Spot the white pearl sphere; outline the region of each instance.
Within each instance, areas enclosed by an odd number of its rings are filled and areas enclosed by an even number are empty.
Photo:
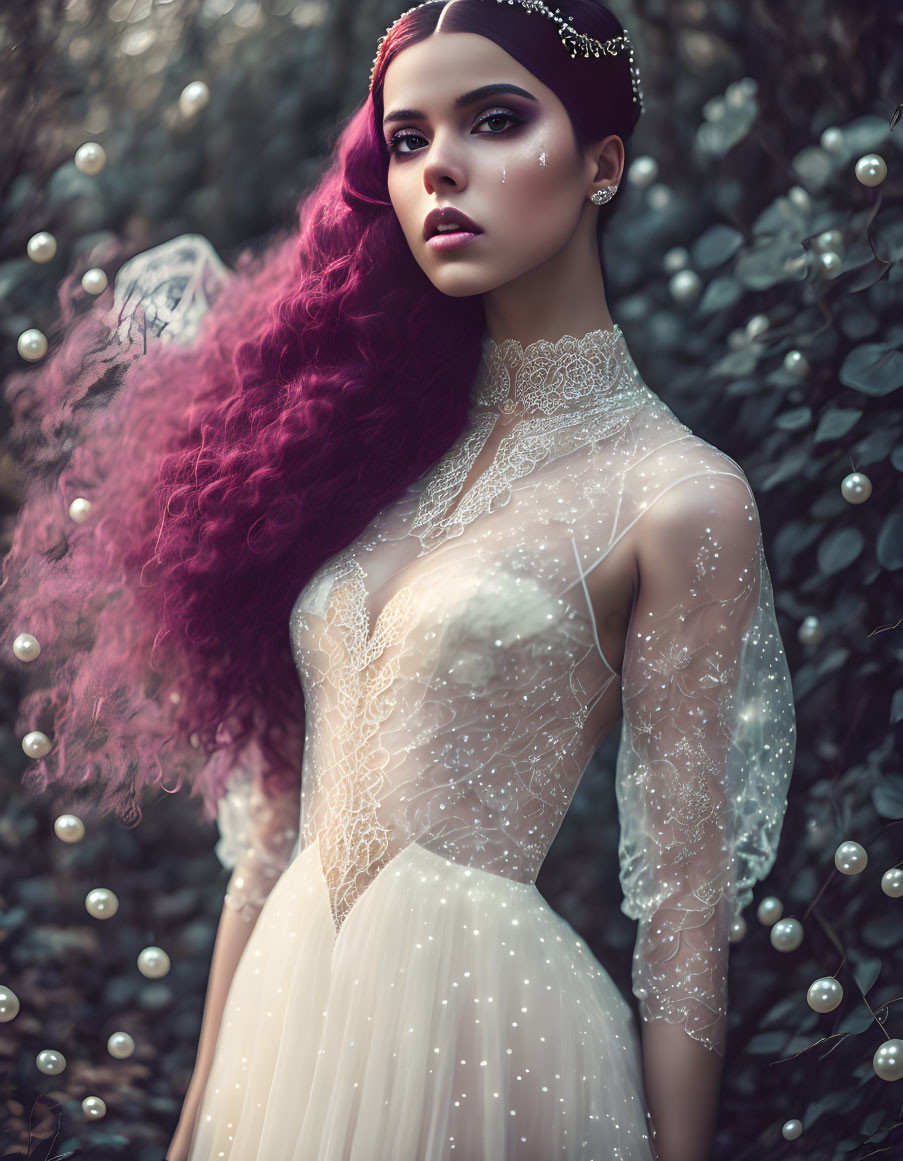
[[[110,1055],[117,1059],[125,1059],[131,1056],[135,1050],[135,1042],[131,1035],[123,1031],[118,1031],[110,1035],[107,1042],[107,1049]]]
[[[760,923],[766,926],[771,926],[782,918],[783,912],[783,904],[781,900],[776,897],[769,896],[761,900],[757,909],[757,917]]]
[[[803,1130],[802,1122],[798,1119],[790,1119],[783,1124],[782,1129],[782,1135],[787,1140],[795,1140],[800,1136]]]
[[[20,1003],[18,998],[12,990],[4,986],[0,986],[0,1023],[8,1022],[15,1018],[20,1009]]]
[[[836,154],[842,151],[844,144],[844,136],[842,130],[835,125],[824,130],[820,138],[820,145],[826,152]]]
[[[172,704],[176,705],[180,704],[181,700],[181,695],[178,691],[174,690],[169,693],[169,699]]]
[[[803,645],[817,645],[824,638],[824,629],[817,616],[809,615],[803,621],[800,625],[797,633],[798,639]]]
[[[57,250],[57,243],[55,237],[48,232],[42,231],[32,235],[27,244],[27,255],[34,262],[39,264],[48,262],[55,257]]]
[[[789,918],[780,920],[772,926],[770,934],[770,941],[777,950],[784,952],[789,952],[798,948],[802,942],[803,930],[802,924],[794,918]]]
[[[701,292],[702,284],[701,280],[694,270],[684,269],[674,274],[670,280],[669,287],[672,296],[678,303],[689,304],[695,301]]]
[[[83,289],[88,293],[92,295],[99,295],[108,287],[108,278],[105,272],[102,268],[97,267],[87,270],[82,277],[81,282]]]
[[[62,1053],[55,1050],[46,1049],[38,1053],[36,1059],[36,1065],[39,1071],[47,1075],[57,1075],[63,1072],[67,1066],[67,1062],[65,1057]]]
[[[34,660],[39,656],[41,649],[39,641],[32,634],[26,633],[20,633],[15,638],[12,646],[12,650],[16,658],[24,662],[29,662]]]
[[[759,314],[750,317],[746,325],[746,333],[751,341],[766,333],[769,328],[769,319],[767,315]]]
[[[105,150],[98,142],[89,142],[82,145],[76,152],[74,162],[79,171],[87,175],[95,175],[103,170],[107,160]]]
[[[878,1048],[873,1057],[873,1067],[877,1076],[883,1080],[894,1081],[903,1078],[903,1039],[889,1039]]]
[[[881,881],[881,889],[888,897],[895,898],[903,897],[903,869],[897,868],[892,868],[885,872]]]
[[[790,188],[787,195],[791,203],[798,209],[804,211],[808,211],[811,207],[811,198],[808,192],[802,187],[797,185]]]
[[[656,183],[647,191],[647,201],[649,206],[654,210],[659,211],[663,210],[668,206],[672,199],[673,194],[669,186],[664,183]]]
[[[86,1119],[91,1120],[98,1120],[102,1118],[106,1115],[107,1109],[105,1102],[99,1097],[91,1095],[83,1099],[82,1106]]]
[[[823,977],[814,981],[810,986],[807,992],[807,1002],[812,1009],[819,1013],[827,1013],[836,1009],[843,999],[843,988],[839,981],[832,977]]]
[[[154,979],[161,978],[169,973],[171,965],[169,957],[163,949],[155,946],[149,946],[141,951],[138,957],[137,963],[139,970],[144,976]]]
[[[204,81],[193,81],[184,87],[179,97],[179,105],[182,115],[186,117],[194,115],[208,104],[210,99],[210,89]]]
[[[845,875],[853,875],[861,873],[866,867],[868,862],[868,856],[864,847],[856,841],[846,840],[837,847],[834,858],[836,868]]]
[[[877,187],[886,179],[888,171],[886,161],[878,154],[868,154],[861,157],[857,162],[855,168],[855,174],[860,183],[868,187]]]
[[[818,270],[825,276],[831,278],[835,277],[842,271],[843,263],[841,256],[837,253],[833,251],[828,251],[818,255]]]
[[[27,756],[37,759],[43,758],[51,749],[51,744],[50,740],[46,734],[40,731],[31,731],[25,735],[22,741],[22,748]]]
[[[839,253],[844,247],[843,236],[840,230],[836,229],[830,229],[824,231],[817,236],[814,242],[814,246],[817,250],[824,251],[833,251]]]
[[[54,834],[62,841],[68,843],[75,843],[81,841],[85,835],[85,826],[82,820],[76,815],[69,813],[58,816],[54,823]]]
[[[663,267],[667,273],[673,274],[686,267],[689,262],[689,254],[685,247],[675,246],[668,250],[664,256],[663,261]]]
[[[799,379],[805,378],[811,368],[805,356],[799,351],[794,349],[788,352],[785,356],[783,362],[784,370],[789,374]]]
[[[91,504],[89,500],[83,497],[77,497],[70,503],[68,511],[70,518],[75,522],[80,524],[85,522],[90,514]]]
[[[658,174],[658,161],[652,156],[644,155],[634,159],[628,171],[628,179],[631,183],[639,188],[646,188],[655,180]]]
[[[847,475],[841,483],[841,491],[844,498],[851,504],[859,504],[868,500],[872,493],[872,485],[870,479],[862,473],[855,472]]]
[[[113,917],[119,909],[119,901],[114,892],[106,888],[95,888],[88,893],[85,900],[86,909],[92,917],[99,919],[108,919]]]
[[[38,328],[30,328],[20,334],[17,341],[17,349],[20,356],[27,361],[38,361],[46,355],[48,348],[48,341],[45,335]]]
[[[745,917],[741,916],[731,923],[728,936],[729,942],[734,943],[741,941],[747,933],[747,925]]]

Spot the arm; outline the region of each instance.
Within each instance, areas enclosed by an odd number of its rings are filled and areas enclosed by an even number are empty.
[[[751,886],[774,862],[792,760],[792,707],[787,669],[774,617],[755,504],[744,478],[727,473],[704,473],[675,485],[649,508],[637,544],[640,585],[628,633],[622,677],[623,724],[616,779],[621,828],[620,859],[625,913],[639,921],[633,963],[633,987],[641,1014],[646,1092],[661,1161],[710,1161],[726,1037],[729,926],[751,896]],[[771,746],[762,729],[766,722],[785,742]]]

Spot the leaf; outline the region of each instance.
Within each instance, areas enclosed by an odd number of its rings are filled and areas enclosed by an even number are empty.
[[[862,937],[870,946],[878,950],[884,950],[897,945],[899,941],[899,918],[895,915],[884,913],[876,916],[867,922],[862,930]]]
[[[903,385],[903,353],[885,344],[877,343],[866,343],[852,349],[844,361],[839,374],[840,381],[845,385],[872,396],[881,396],[889,394]]]
[[[876,557],[884,569],[895,570],[903,567],[903,511],[897,509],[889,513],[883,523],[876,542]]]
[[[750,1040],[747,1046],[747,1051],[752,1054],[769,1055],[780,1053],[787,1042],[788,1036],[787,1032],[783,1030],[773,1030],[758,1033]]]
[[[732,275],[722,275],[713,279],[708,285],[697,307],[696,314],[707,315],[732,307],[743,295],[743,289],[738,281]]]
[[[865,546],[865,536],[857,527],[846,527],[831,533],[820,543],[817,553],[818,563],[823,573],[830,576],[841,571],[855,561]]]
[[[879,958],[871,957],[860,960],[853,968],[853,974],[857,984],[864,997],[874,984],[881,970],[882,962]]]
[[[844,1017],[837,1029],[837,1033],[844,1034],[857,1035],[867,1030],[874,1021],[871,1013],[864,1003],[860,1002],[853,1007]]]
[[[799,430],[807,426],[811,421],[812,417],[811,408],[808,406],[802,406],[783,413],[774,420],[775,426],[783,430],[790,431]]]
[[[891,710],[891,723],[894,724],[903,720],[903,688],[899,688],[895,693],[892,701]]]
[[[862,415],[862,410],[833,408],[825,412],[821,417],[813,438],[816,443],[831,439],[839,438],[848,433]]]
[[[878,785],[873,788],[871,797],[874,808],[881,817],[891,819],[903,819],[903,776],[897,775],[884,777]],[[898,714],[903,708],[903,699],[899,698],[903,691],[898,690],[894,700],[895,705],[899,700],[900,704],[896,706]],[[891,720],[898,721],[900,717],[894,718],[894,709],[892,707]]]
[[[735,254],[744,243],[744,235],[736,228],[723,224],[716,224],[704,232],[695,242],[692,249],[692,264],[698,270],[709,270],[720,266]]]

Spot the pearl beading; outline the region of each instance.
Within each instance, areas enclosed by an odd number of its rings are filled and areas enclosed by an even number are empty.
[[[541,14],[552,20],[557,25],[561,41],[574,60],[578,55],[584,58],[606,56],[616,56],[622,52],[629,53],[631,82],[633,91],[633,102],[638,105],[641,113],[645,111],[644,97],[639,69],[635,61],[634,47],[627,29],[623,28],[621,34],[603,41],[578,32],[566,20],[559,8],[552,9],[540,0],[496,0],[500,3],[517,4],[528,12]],[[424,0],[424,2],[406,10],[389,26],[377,43],[377,49],[370,72],[369,85],[372,89],[373,79],[383,45],[392,31],[406,16],[420,8],[438,0]]]

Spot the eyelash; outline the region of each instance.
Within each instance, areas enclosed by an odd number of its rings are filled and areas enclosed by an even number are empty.
[[[476,127],[491,119],[500,117],[515,123],[504,130],[477,135],[488,136],[500,136],[507,133],[516,126],[524,123],[522,119],[508,110],[499,109],[486,112],[476,123]],[[420,150],[413,150],[399,151],[398,144],[412,137],[420,138],[424,135],[411,131],[398,131],[387,143],[389,151],[400,156],[409,155]]]

